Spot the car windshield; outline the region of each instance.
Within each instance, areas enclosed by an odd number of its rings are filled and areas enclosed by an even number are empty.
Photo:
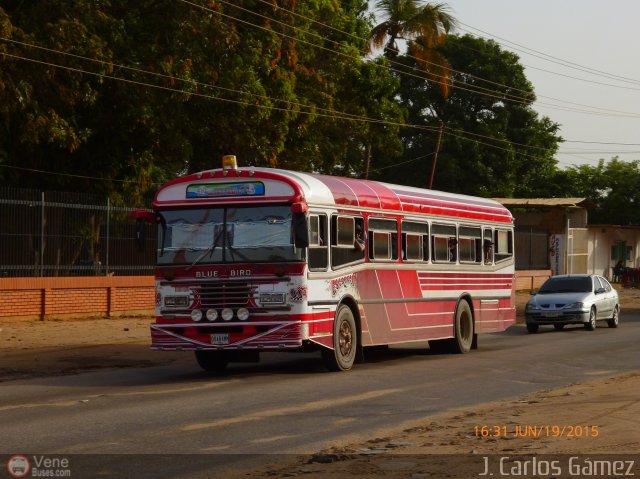
[[[294,248],[292,236],[292,214],[289,205],[277,206],[225,207],[172,210],[160,212],[161,217],[158,241],[157,260],[158,264],[237,263],[244,262],[293,261],[302,260],[302,250]]]
[[[557,277],[555,278],[551,278],[546,281],[539,290],[537,294],[571,293],[592,292],[592,281],[590,277],[565,277],[561,278]]]

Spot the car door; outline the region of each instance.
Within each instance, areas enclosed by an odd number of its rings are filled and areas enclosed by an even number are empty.
[[[607,318],[611,316],[613,310],[611,288],[605,281],[601,281],[601,277],[595,275],[594,280],[594,291],[602,291],[596,295],[596,299],[597,315],[598,319]]]

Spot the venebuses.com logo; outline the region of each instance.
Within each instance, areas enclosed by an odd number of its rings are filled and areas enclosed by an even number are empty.
[[[20,455],[15,455],[10,457],[7,463],[7,469],[10,476],[14,478],[22,478],[27,477],[31,468],[30,462],[26,456]]]
[[[68,457],[38,455],[28,456],[21,454],[15,454],[8,458],[6,466],[10,478],[24,478],[28,477],[49,478],[64,478],[71,477],[70,461]]]

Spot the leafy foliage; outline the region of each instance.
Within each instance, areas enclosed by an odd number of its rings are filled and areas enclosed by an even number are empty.
[[[441,123],[444,127],[433,187],[438,189],[482,196],[586,196],[597,202],[591,221],[638,225],[638,162],[602,161],[597,167],[581,166],[559,171],[554,156],[560,141],[557,124],[533,111],[534,92],[516,55],[500,49],[498,44],[469,36],[445,35],[454,23],[443,4],[401,3],[406,12],[391,10],[386,22],[373,27],[366,0],[239,0],[232,2],[217,0],[142,0],[135,2],[120,0],[5,0],[0,7],[0,182],[5,185],[57,190],[86,191],[109,195],[113,203],[142,204],[152,196],[158,185],[182,173],[215,167],[223,154],[237,154],[242,165],[273,166],[308,171],[357,176],[365,174],[371,157],[371,179],[427,187]],[[409,41],[409,54],[371,59],[361,57],[370,38],[392,47],[400,37]],[[441,85],[451,72],[438,72],[436,66],[451,64],[453,85],[450,96],[442,96]],[[399,2],[380,0],[377,7],[391,8]]]
[[[554,182],[566,196],[585,197],[593,201],[595,205],[589,212],[589,223],[594,224],[640,225],[640,191],[637,187],[640,183],[640,161],[625,162],[613,157],[608,163],[601,159],[596,166],[585,165],[575,166],[563,171],[558,172]]]
[[[482,196],[507,196],[536,193],[537,185],[542,184],[555,172],[556,164],[554,156],[560,138],[556,134],[558,126],[546,118],[540,119],[531,106],[535,98],[531,84],[527,80],[515,54],[504,51],[494,42],[468,36],[459,37],[449,35],[441,50],[456,71],[465,71],[455,75],[453,88],[448,98],[442,98],[436,87],[418,74],[414,58],[406,56],[399,58],[413,75],[403,75],[399,96],[401,104],[409,111],[407,123],[413,127],[403,129],[404,154],[399,163],[407,163],[412,174],[406,175],[407,168],[383,169],[385,177],[394,176],[391,180],[423,187],[428,185],[440,124],[445,125],[435,173],[434,188],[449,191]],[[382,157],[379,166],[385,168],[391,161]],[[480,78],[491,78],[490,84]]]
[[[392,97],[397,81],[376,61],[364,61],[361,56],[369,26],[365,0],[352,0],[338,3],[331,0],[269,2],[258,0],[232,2],[199,1],[199,8],[191,2],[156,0],[130,2],[123,0],[44,0],[37,2],[4,2],[0,12],[0,50],[11,56],[0,56],[0,160],[4,166],[71,173],[76,176],[44,175],[0,167],[0,177],[7,184],[55,189],[89,189],[108,194],[115,200],[140,203],[160,184],[180,173],[218,166],[222,154],[238,154],[241,164],[351,173],[361,172],[366,144],[395,142],[378,140],[369,122],[359,119],[342,120],[338,113],[402,121],[402,112]]]

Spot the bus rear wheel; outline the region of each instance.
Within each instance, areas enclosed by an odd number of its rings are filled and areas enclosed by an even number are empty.
[[[455,354],[462,354],[467,353],[471,350],[474,338],[474,324],[473,315],[469,303],[465,300],[461,300],[458,304],[455,314],[454,331],[454,337],[450,341],[450,351]]]
[[[435,340],[429,340],[429,349],[434,353],[462,354],[467,353],[472,349],[477,349],[477,336],[474,331],[474,326],[473,315],[469,303],[465,300],[461,300],[456,309],[454,317],[454,338]]]
[[[223,351],[197,350],[195,352],[196,360],[201,368],[208,372],[221,372],[225,370],[228,364],[228,359]]]
[[[343,304],[338,309],[334,321],[333,344],[333,349],[327,349],[323,350],[323,359],[328,369],[332,371],[345,371],[351,369],[354,363],[358,346],[358,342],[356,325],[353,313],[349,307]]]

